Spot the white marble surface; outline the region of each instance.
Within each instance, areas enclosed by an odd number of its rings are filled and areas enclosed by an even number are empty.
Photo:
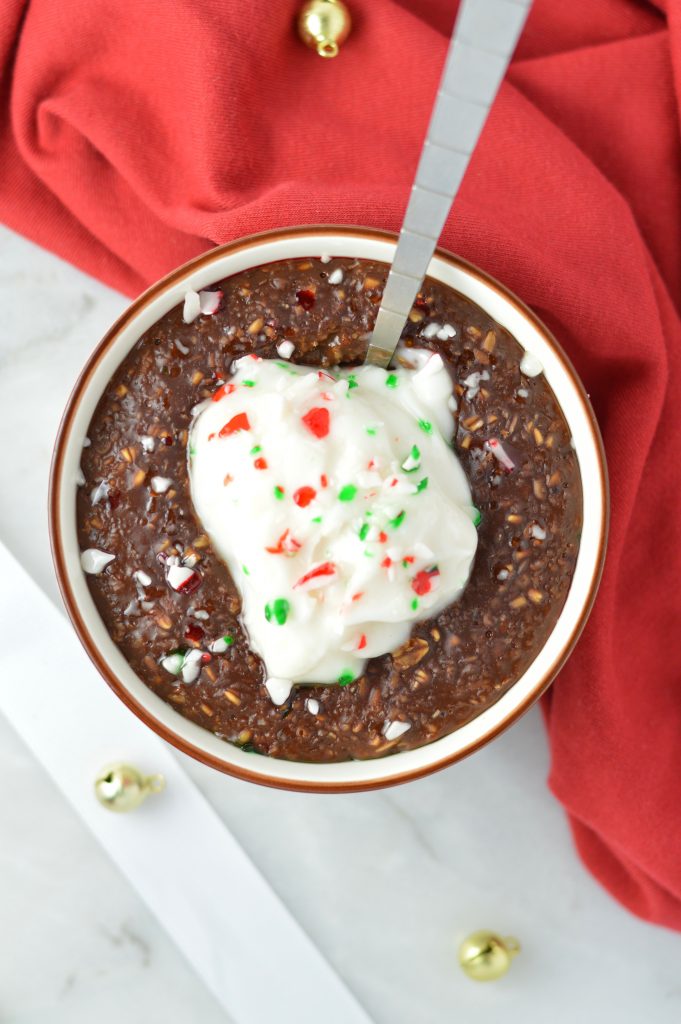
[[[589,877],[575,856],[562,812],[545,787],[549,752],[536,710],[498,741],[460,765],[428,779],[380,794],[326,797],[277,793],[228,779],[185,759],[185,767],[281,896],[379,1024],[444,1024],[448,1022],[605,1022],[670,1024],[681,1019],[680,936],[642,924],[615,904]],[[0,1021],[4,1024],[132,1024],[229,1021],[6,723],[0,719]],[[46,484],[52,441],[70,386],[89,352],[126,300],[5,229],[0,229],[0,430],[4,465],[0,490],[0,536],[45,590],[57,601],[46,531]],[[485,925],[518,935],[525,948],[506,980],[483,987],[467,980],[455,965],[456,946],[466,932]],[[233,881],[225,879],[225,899]]]

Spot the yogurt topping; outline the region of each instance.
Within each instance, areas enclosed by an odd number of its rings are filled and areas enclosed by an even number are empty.
[[[235,362],[232,377],[196,410],[189,441],[189,476],[194,507],[218,554],[224,559],[241,593],[243,622],[254,650],[263,658],[269,679],[284,682],[348,683],[362,674],[366,659],[393,651],[408,638],[412,623],[433,616],[457,598],[466,585],[477,546],[476,512],[462,468],[446,439],[452,435],[452,382],[439,355],[416,353],[415,369],[384,370],[370,366],[332,372],[249,356]]]

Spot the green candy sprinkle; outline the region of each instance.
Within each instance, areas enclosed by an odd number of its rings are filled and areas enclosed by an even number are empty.
[[[365,557],[369,558],[373,558],[375,553],[367,549],[365,549],[364,554]]]
[[[357,382],[354,374],[352,374],[347,377],[348,387],[348,392],[353,389],[359,386]]]
[[[346,686],[353,682],[355,678],[354,673],[349,670],[345,670],[339,675],[337,680],[338,684],[342,686]]]
[[[389,374],[385,381],[386,386],[393,389],[397,387],[399,382],[398,377],[394,374]]]
[[[411,606],[412,610],[417,610],[419,605],[418,599],[414,598],[411,602]]]
[[[360,540],[364,541],[368,534],[370,528],[370,524],[366,523],[362,525],[359,531],[359,536]]]
[[[272,603],[265,606],[264,612],[266,620],[270,622],[274,619],[278,625],[284,625],[287,620],[290,607],[289,602],[284,598],[277,598]]]
[[[189,450],[190,457],[192,457],[196,455],[196,448],[190,445]]]
[[[283,500],[284,496],[284,490],[280,485],[276,485],[273,492],[276,500]]]
[[[415,445],[413,445],[409,454],[402,464],[403,471],[409,473],[416,471],[420,466],[421,454],[419,448]]]
[[[393,519],[389,521],[389,526],[396,529],[401,525],[405,518],[406,512],[403,510]]]
[[[351,501],[355,498],[357,491],[357,487],[353,484],[347,484],[338,492],[338,500],[345,502]]]
[[[314,518],[310,521],[313,523],[317,523],[317,524],[322,522],[322,518],[323,517],[319,516]]]
[[[243,386],[251,388],[256,386],[256,381],[250,380],[245,380],[241,382]]]
[[[258,445],[255,445],[250,451],[250,455],[254,455],[262,451],[262,446]]]
[[[250,575],[250,572],[246,566],[247,565],[242,565],[242,570],[245,575]]]
[[[429,435],[433,433],[433,426],[431,422],[423,419],[419,419],[418,424],[419,428],[425,433]]]
[[[371,436],[375,436],[376,434],[376,428],[366,427],[366,433]]]
[[[475,527],[479,526],[482,520],[482,514],[479,509],[473,506],[474,516],[473,522]]]
[[[234,638],[230,635],[226,635],[222,637],[222,640],[226,643],[228,647],[234,644]]]
[[[416,489],[416,493],[420,493],[425,490],[428,486],[429,478],[425,476],[418,484]]]

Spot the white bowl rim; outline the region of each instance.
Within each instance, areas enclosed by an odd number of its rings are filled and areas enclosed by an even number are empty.
[[[187,719],[151,691],[133,671],[109,635],[97,611],[80,566],[75,513],[76,482],[83,442],[93,411],[110,377],[145,330],[181,301],[188,287],[198,290],[248,268],[283,259],[332,255],[391,261],[397,236],[372,228],[316,225],[280,229],[236,240],[203,253],[154,284],[130,305],[94,350],[72,392],[60,426],[53,457],[50,485],[50,534],[57,577],[67,610],[84,647],[104,678],[124,703],[158,734],[185,753],[217,769],[246,780],[285,789],[320,792],[347,792],[381,788],[418,778],[456,762],[494,738],[530,707],[550,684],[572,650],[591,610],[602,572],[608,531],[609,501],[606,462],[601,437],[591,405],[574,368],[549,330],[514,294],[477,267],[443,249],[437,249],[428,273],[478,304],[540,360],[569,424],[581,471],[585,515],[577,562],[566,602],[550,636],[526,671],[498,700],[470,722],[430,744],[380,758],[323,764],[287,761],[241,750]]]

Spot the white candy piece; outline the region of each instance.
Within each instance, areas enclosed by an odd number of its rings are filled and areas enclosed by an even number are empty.
[[[158,494],[163,494],[171,487],[173,483],[172,479],[159,476],[155,476],[151,478],[151,486],[153,491]]]
[[[539,359],[533,354],[526,350],[520,362],[520,370],[525,376],[534,377],[543,372],[543,366]]]
[[[181,670],[181,678],[184,683],[190,684],[196,681],[200,675],[203,653],[197,649],[192,649],[184,655],[184,659]]]
[[[190,349],[176,338],[174,342],[175,347],[183,354],[186,355],[189,353]]]
[[[279,356],[283,359],[290,359],[296,349],[294,345],[290,340],[285,340],[278,345],[276,350]]]
[[[201,313],[201,303],[199,295],[195,290],[189,290],[185,293],[183,309],[183,319],[186,324],[193,322]]]
[[[322,253],[320,257],[320,261],[325,264],[329,263],[331,261],[332,257],[326,253]]]
[[[91,444],[91,440],[90,438],[86,436],[83,440],[82,445],[83,448],[88,448]]]
[[[408,639],[413,623],[430,617],[457,599],[466,585],[477,546],[477,532],[471,518],[472,495],[463,470],[449,443],[454,421],[446,403],[452,394],[452,380],[438,355],[413,349],[416,368],[386,371],[372,366],[329,372],[247,356],[234,362],[231,393],[202,403],[192,424],[189,443],[194,452],[188,466],[193,505],[200,522],[229,569],[242,595],[242,618],[253,650],[263,658],[269,679],[286,681],[286,686],[306,682],[334,684],[361,675],[367,659],[393,651]],[[355,387],[347,389],[350,371]]]
[[[344,276],[343,272],[341,268],[337,268],[328,276],[328,283],[333,286],[341,284],[343,280]]]
[[[149,453],[154,451],[155,447],[155,443],[154,439],[150,436],[141,436],[140,441],[144,452]]]
[[[93,575],[98,575],[114,560],[116,556],[98,549],[91,548],[83,551],[80,556],[81,566],[85,573]]]
[[[178,652],[175,652],[163,658],[162,658],[160,663],[162,667],[172,675],[179,675],[184,662],[184,655]]]
[[[456,335],[456,329],[452,325],[447,323],[437,332],[437,338],[440,340],[445,341],[452,338]]]
[[[291,680],[274,677],[270,677],[265,681],[265,686],[273,703],[278,706],[284,704],[290,695],[293,685]]]
[[[309,713],[316,716],[319,712],[320,709],[320,705],[318,700],[314,698],[307,698],[305,705]]]
[[[397,739],[411,729],[411,723],[407,722],[386,720],[382,730],[383,735],[388,742],[392,741]]]
[[[180,565],[168,565],[166,572],[166,578],[169,586],[176,591],[180,591],[190,578],[195,575],[194,570],[188,567]]]
[[[224,637],[221,637],[210,643],[208,647],[209,651],[213,653],[225,653],[232,644]]]
[[[431,322],[426,325],[421,332],[422,337],[429,339],[435,337],[442,328],[442,325],[436,322]]]
[[[151,577],[147,573],[142,570],[138,570],[133,573],[133,579],[143,587],[147,587],[151,585],[152,581]]]
[[[200,312],[204,315],[213,315],[219,307],[224,294],[220,289],[213,291],[202,291],[199,293],[200,307]]]
[[[90,498],[91,504],[96,505],[109,495],[109,483],[105,480],[91,491]]]
[[[535,539],[542,541],[545,540],[547,535],[545,530],[542,527],[535,523],[531,529],[531,536]]]
[[[83,472],[81,467],[79,466],[76,471],[76,475],[75,480],[77,486],[83,486],[86,481],[85,476]]]

